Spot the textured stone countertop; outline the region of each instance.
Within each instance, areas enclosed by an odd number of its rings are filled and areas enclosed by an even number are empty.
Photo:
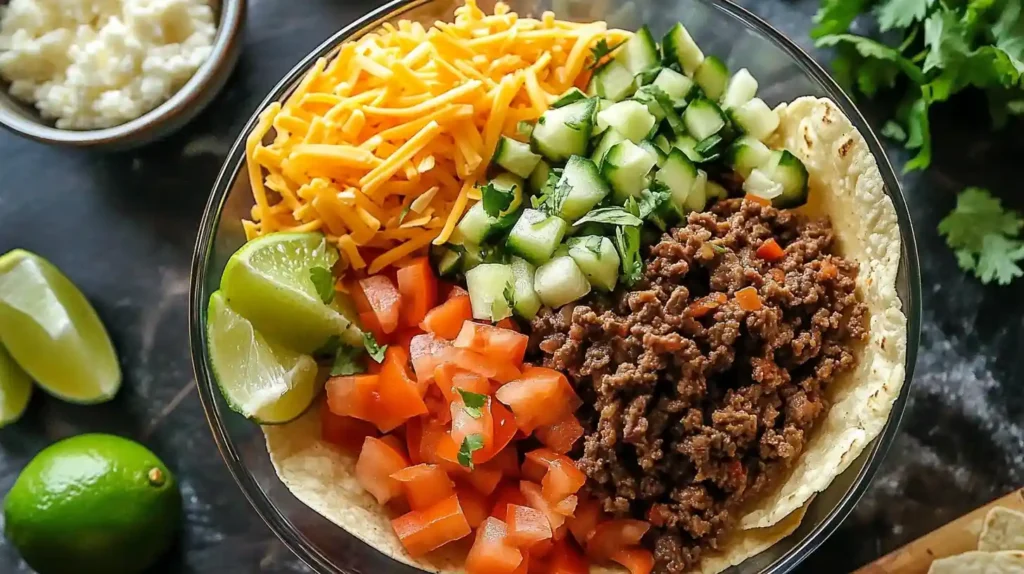
[[[197,228],[211,185],[232,141],[266,92],[310,49],[376,4],[371,0],[251,0],[245,50],[238,68],[220,97],[185,130],[161,143],[133,152],[100,155],[48,147],[0,133],[0,252],[19,246],[43,254],[66,272],[93,301],[118,347],[127,384],[111,404],[88,407],[70,406],[37,393],[24,420],[0,432],[0,493],[7,492],[22,466],[39,450],[56,439],[83,432],[111,432],[136,438],[152,448],[178,473],[184,498],[186,518],[183,535],[161,572],[308,572],[261,522],[234,484],[213,443],[196,393],[188,347],[186,304],[189,267]],[[939,219],[953,207],[956,192],[969,183],[989,187],[1018,209],[1024,206],[1020,191],[1023,140],[1014,132],[986,135],[984,111],[969,114],[951,103],[933,121],[938,152],[932,171],[903,178],[917,234],[923,273],[923,332],[911,397],[900,432],[877,478],[848,520],[799,572],[840,572],[855,568],[983,503],[1024,484],[1024,372],[1019,361],[1024,353],[1024,279],[1009,287],[985,287],[961,273],[935,229]],[[827,55],[812,50],[806,35],[816,0],[748,0],[743,3],[803,45],[822,63]],[[30,572],[10,546],[0,539],[0,572]],[[877,129],[887,118],[869,108],[864,111]],[[899,166],[908,158],[902,150],[890,148],[892,162]]]

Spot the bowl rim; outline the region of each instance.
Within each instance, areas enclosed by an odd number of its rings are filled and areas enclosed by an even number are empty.
[[[86,147],[113,144],[139,134],[158,131],[161,126],[180,117],[187,117],[200,102],[206,91],[219,83],[218,78],[224,64],[234,60],[230,56],[234,42],[242,30],[245,17],[247,0],[221,0],[217,31],[209,55],[187,82],[166,100],[155,108],[132,120],[109,128],[86,130],[61,129],[31,120],[6,106],[0,106],[0,125],[17,134],[36,141],[76,147]],[[24,103],[8,95],[12,102]]]
[[[305,56],[281,79],[261,102],[235,140],[216,180],[201,220],[190,273],[188,317],[191,355],[202,406],[218,449],[236,483],[259,516],[271,530],[299,559],[316,572],[345,574],[308,539],[298,531],[269,498],[244,465],[231,439],[216,401],[217,385],[207,358],[204,324],[206,272],[223,209],[236,176],[244,167],[246,138],[259,120],[259,115],[270,103],[281,100],[318,58],[328,55],[342,43],[359,33],[370,31],[387,20],[436,0],[391,0],[337,31]],[[791,571],[823,543],[845,520],[866,491],[882,463],[896,435],[908,401],[920,340],[922,309],[921,272],[915,232],[901,184],[877,136],[847,93],[816,60],[797,44],[756,14],[730,0],[695,0],[712,9],[723,11],[773,42],[788,55],[813,79],[822,85],[864,137],[876,161],[896,212],[901,238],[900,272],[907,280],[907,299],[901,300],[908,324],[904,382],[883,429],[860,456],[867,459],[842,496],[811,531],[763,570],[761,574],[779,574]]]

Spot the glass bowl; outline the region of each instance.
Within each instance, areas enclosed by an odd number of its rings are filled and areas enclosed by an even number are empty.
[[[723,0],[635,0],[622,3],[609,0],[508,0],[513,11],[534,17],[551,8],[559,18],[579,21],[604,20],[616,28],[635,29],[646,22],[659,38],[674,21],[683,21],[705,52],[723,57],[732,69],[747,67],[760,82],[759,96],[771,105],[805,95],[824,96],[833,99],[864,136],[879,165],[887,190],[895,205],[903,241],[897,289],[910,323],[906,365],[907,380],[881,435],[865,451],[831,486],[815,498],[798,530],[768,550],[729,570],[733,574],[789,572],[815,549],[843,522],[869,485],[897,431],[907,399],[917,351],[920,328],[920,275],[915,241],[908,210],[897,179],[869,125],[832,78],[792,41],[746,10]],[[204,327],[208,297],[217,289],[226,259],[245,242],[241,219],[248,216],[253,202],[244,163],[245,137],[258,121],[255,113],[236,141],[217,180],[202,220],[192,267],[189,314],[192,356],[201,398],[215,440],[231,473],[256,511],[282,541],[315,571],[325,573],[385,572],[416,572],[413,568],[398,564],[345,532],[294,498],[278,479],[267,454],[261,429],[231,411],[224,402],[211,375]],[[269,94],[258,110],[289,95],[318,57],[333,55],[343,41],[357,38],[384,23],[406,18],[429,25],[437,20],[450,21],[460,0],[394,0],[341,30],[302,60]],[[494,2],[483,0],[480,8],[490,11]]]

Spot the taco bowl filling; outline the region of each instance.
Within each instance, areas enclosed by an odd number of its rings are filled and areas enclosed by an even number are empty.
[[[207,313],[207,350],[212,371],[229,407],[263,426],[271,461],[284,485],[306,505],[390,558],[433,572],[508,573],[601,571],[716,573],[761,552],[795,531],[811,498],[851,464],[883,427],[903,381],[907,324],[894,288],[901,244],[895,214],[866,141],[830,101],[806,97],[771,108],[756,96],[758,83],[745,68],[731,74],[721,59],[703,53],[682,24],[671,26],[658,43],[646,25],[633,34],[594,22],[520,17],[499,2],[490,16],[469,1],[450,23],[397,22],[343,44],[332,58],[319,60],[286,100],[264,110],[248,135],[245,156],[254,199],[243,245],[230,259]]]

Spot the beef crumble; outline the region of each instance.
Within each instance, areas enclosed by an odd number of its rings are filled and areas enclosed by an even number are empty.
[[[578,412],[587,434],[572,454],[588,477],[588,490],[613,517],[641,517],[653,524],[647,539],[656,557],[656,571],[678,573],[698,565],[704,551],[717,548],[738,520],[743,504],[778,482],[803,450],[809,432],[828,407],[824,394],[830,382],[856,364],[851,345],[866,337],[866,309],[854,294],[857,264],[830,253],[835,239],[828,219],[810,219],[748,201],[733,199],[716,203],[708,212],[690,213],[685,226],[671,230],[647,251],[644,279],[632,287],[538,315],[532,322],[530,350],[535,360],[567,374],[586,405]],[[744,310],[733,295],[748,286],[756,289],[762,303],[760,310]],[[756,255],[757,248],[773,237],[785,250],[784,257],[772,263]]]

